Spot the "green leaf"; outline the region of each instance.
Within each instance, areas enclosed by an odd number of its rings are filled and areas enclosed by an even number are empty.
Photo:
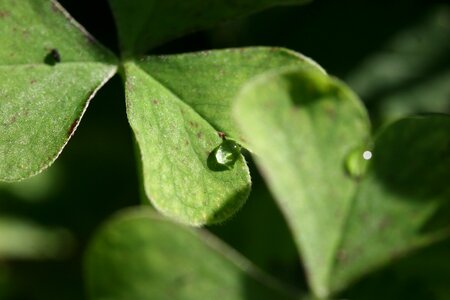
[[[295,240],[302,254],[308,278],[313,291],[319,296],[325,296],[329,293],[328,288],[335,251],[353,195],[357,187],[357,182],[345,173],[344,162],[348,154],[368,140],[369,126],[366,114],[356,96],[342,83],[314,69],[295,70],[275,72],[264,75],[248,83],[239,95],[236,104],[235,116],[242,129],[246,139],[257,154],[256,160],[278,200],[280,207],[295,235]]]
[[[450,198],[449,189],[446,178],[450,178],[450,120],[447,116],[419,117],[400,121],[385,129],[377,138],[372,151],[369,142],[369,127],[367,117],[356,96],[344,85],[335,79],[319,72],[291,69],[266,74],[248,83],[236,99],[235,115],[247,140],[257,154],[256,159],[291,227],[305,265],[311,288],[318,297],[326,297],[346,287],[353,281],[368,272],[387,263],[395,257],[444,237],[450,233],[448,208],[437,217],[438,209]],[[354,159],[355,149],[370,160]]]
[[[339,298],[346,299],[363,299],[368,300],[391,299],[439,299],[443,300],[447,299],[450,294],[450,287],[448,283],[448,278],[450,278],[450,258],[449,260],[450,238],[431,246],[419,250],[412,254],[400,259],[364,278],[343,293],[339,295]]]
[[[55,2],[42,0],[26,0],[22,1],[0,0],[0,7],[0,100],[0,180],[15,181],[29,177],[48,167],[57,157],[77,126],[89,101],[100,87],[114,74],[116,69],[114,57],[100,45]]]
[[[91,300],[102,299],[116,300],[123,299],[184,299],[215,299],[219,296],[223,299],[294,299],[278,283],[257,269],[248,261],[204,231],[196,231],[162,218],[147,209],[141,209],[121,214],[111,220],[97,233],[88,249],[85,259],[86,280],[89,295]]]
[[[419,21],[414,23],[395,35],[386,43],[369,56],[347,76],[346,81],[361,97],[370,107],[374,114],[378,114],[381,121],[391,121],[414,113],[433,112],[450,113],[450,104],[448,96],[450,92],[450,67],[449,62],[450,36],[450,12],[447,5],[437,5],[430,8]]]
[[[63,257],[67,255],[73,243],[73,237],[67,232],[61,229],[53,228],[47,228],[37,224],[25,220],[4,216],[0,216],[0,259],[55,259]]]
[[[209,1],[195,0],[182,1],[176,0],[167,0],[163,1],[153,0],[149,1],[141,0],[130,1],[124,0],[109,0],[117,25],[120,44],[123,51],[128,54],[142,54],[154,47],[162,44],[170,40],[191,32],[213,26],[221,22],[244,15],[276,5],[295,4],[301,4],[309,1],[307,0],[236,0],[232,1],[222,0],[213,0]]]
[[[272,68],[287,65],[295,65],[305,68],[318,68],[310,60],[288,51],[280,49],[254,48],[216,51],[170,56],[149,57],[139,62],[125,64],[127,111],[128,117],[139,145],[142,158],[145,190],[155,207],[165,214],[188,224],[199,225],[224,221],[241,207],[247,198],[250,187],[250,179],[245,161],[240,153],[234,152],[231,166],[221,164],[217,159],[217,151],[226,144],[219,136],[218,131],[226,133],[226,137],[245,144],[231,119],[231,100],[242,84],[251,77]]]
[[[450,117],[437,115],[425,117],[412,117],[395,122],[380,132],[376,139],[368,172],[360,184],[358,192],[355,196],[346,226],[342,230],[342,239],[333,273],[333,289],[338,290],[344,288],[349,282],[374,269],[389,263],[394,259],[403,256],[416,249],[433,243],[450,236],[450,187],[448,183],[450,176]]]
[[[139,64],[145,71],[175,94],[196,111],[216,129],[223,132],[228,136],[242,144],[246,144],[240,135],[240,131],[231,117],[232,100],[243,84],[251,78],[262,73],[276,68],[294,66],[301,68],[312,68],[325,72],[320,66],[309,58],[287,49],[272,47],[252,47],[250,48],[242,48],[208,51],[176,55],[149,56],[141,60]]]

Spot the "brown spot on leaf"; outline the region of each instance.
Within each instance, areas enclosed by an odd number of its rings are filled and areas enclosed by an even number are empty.
[[[197,136],[200,140],[203,136],[202,132],[198,132],[197,135]]]
[[[35,84],[37,81],[38,80],[32,79],[30,82],[30,84]]]
[[[79,119],[78,118],[74,120],[74,121],[69,128],[68,133],[67,131],[69,138],[72,135],[79,122]]]
[[[0,18],[3,18],[1,19],[8,17],[10,15],[7,11],[1,10],[0,11]]]
[[[225,139],[226,136],[224,132],[219,131],[217,132],[219,137],[223,139]]]
[[[158,99],[153,99],[152,102],[154,105],[158,105],[160,103]]]
[[[343,250],[342,250],[337,253],[337,259],[341,264],[345,264],[348,260],[348,255],[347,251]]]
[[[192,127],[197,128],[198,126],[198,124],[192,121],[189,121],[189,123]]]
[[[3,126],[9,126],[13,124],[17,121],[17,115],[13,115],[9,120],[2,123]]]

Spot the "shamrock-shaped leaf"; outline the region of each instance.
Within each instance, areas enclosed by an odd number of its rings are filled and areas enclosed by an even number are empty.
[[[333,78],[312,69],[290,69],[265,74],[247,84],[236,99],[235,116],[248,142],[257,155],[256,159],[292,229],[303,259],[312,290],[320,297],[325,297],[345,287],[352,281],[374,268],[382,265],[394,257],[443,237],[449,235],[448,209],[434,222],[439,207],[448,204],[450,190],[447,181],[450,176],[450,120],[449,116],[420,117],[403,120],[384,129],[374,142],[373,151],[369,139],[369,126],[367,117],[357,98],[344,84]],[[355,152],[359,152],[359,157],[354,158]]]
[[[109,0],[116,22],[118,29],[118,34],[122,49],[124,53],[141,54],[152,48],[165,42],[185,34],[208,27],[232,18],[243,15],[275,5],[292,4],[299,4],[308,2],[308,0],[213,0],[206,1],[200,0],[181,1],[179,0],[167,0],[163,1],[153,0],[136,0],[132,1],[124,0]]]
[[[146,208],[124,213],[108,222],[96,235],[87,252],[85,261],[88,292],[92,300],[103,299],[117,300],[122,299],[184,299],[214,299],[218,298],[234,300],[245,299],[293,299],[295,294],[280,285],[273,279],[254,267],[251,263],[210,235],[203,231],[195,231],[157,216]]]
[[[102,47],[55,2],[43,0],[1,0],[0,5],[0,174],[0,180],[12,181],[26,178],[40,172],[54,161],[74,131],[90,100],[98,89],[116,72],[114,57]]]
[[[126,82],[127,114],[139,146],[143,164],[144,185],[147,194],[156,208],[165,214],[183,222],[195,225],[221,222],[237,211],[246,200],[250,189],[250,179],[245,161],[239,152],[239,147],[231,142],[229,138],[245,144],[231,119],[231,101],[241,85],[250,78],[272,68],[288,65],[321,70],[310,60],[294,53],[282,49],[254,48],[215,51],[169,56],[148,57],[138,62],[127,62],[124,67]]]

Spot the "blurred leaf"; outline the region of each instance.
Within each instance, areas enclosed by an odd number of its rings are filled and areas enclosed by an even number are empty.
[[[115,72],[114,59],[110,53],[101,46],[55,2],[43,0],[26,0],[22,1],[0,0],[0,7],[0,101],[0,181],[17,181],[34,175],[52,164],[73,133],[89,101],[95,93]]]
[[[355,95],[341,83],[318,71],[296,69],[292,71],[275,72],[264,75],[246,85],[238,97],[235,115],[247,140],[256,153],[256,160],[276,197],[283,212],[294,233],[296,242],[301,251],[310,285],[317,295],[326,296],[329,292],[328,287],[335,251],[352,197],[357,187],[357,182],[345,174],[343,163],[349,152],[367,141],[369,128],[366,114]]]
[[[391,93],[383,98],[379,106],[379,112],[384,122],[396,119],[412,114],[420,112],[435,112],[450,113],[450,67],[447,72],[443,72],[417,83],[406,89]]]
[[[61,185],[62,174],[59,163],[55,163],[52,167],[47,169],[38,175],[19,182],[0,182],[0,192],[5,191],[14,196],[15,199],[31,203],[43,202],[49,199],[52,195],[56,194]]]
[[[450,286],[448,283],[448,278],[450,278],[450,255],[449,251],[450,247],[450,239],[449,239],[432,247],[426,248],[419,252],[410,259],[406,259],[395,265],[395,270],[400,278],[404,280],[413,280],[422,284],[434,295],[435,299],[439,299],[444,300],[449,298],[450,294]]]
[[[235,213],[246,201],[250,188],[250,177],[243,157],[238,152],[237,161],[229,166],[221,165],[215,156],[219,147],[225,143],[218,135],[218,131],[226,132],[227,137],[243,143],[231,118],[231,99],[245,81],[255,75],[275,67],[294,65],[306,68],[318,68],[312,61],[292,52],[276,48],[250,48],[206,52],[169,56],[150,57],[138,62],[125,64],[127,113],[141,152],[144,182],[146,193],[156,208],[165,214],[183,222],[194,225],[217,223],[223,221]]]
[[[450,278],[450,239],[423,249],[388,266],[375,273],[368,276],[353,286],[347,291],[340,296],[340,298],[351,299],[358,299],[377,300],[381,299],[390,300],[403,299],[416,300],[444,300],[449,299],[450,293],[450,287],[448,283],[448,278]]]
[[[387,121],[405,116],[411,113],[424,112],[450,112],[450,38],[450,11],[448,6],[442,5],[433,8],[418,22],[396,35],[387,43],[381,46],[379,50],[370,56],[358,67],[349,74],[346,80],[353,89],[372,107],[379,110],[381,121]]]
[[[92,299],[161,299],[216,299],[218,295],[222,299],[293,299],[278,283],[257,269],[248,261],[204,231],[196,231],[162,218],[147,209],[141,209],[123,214],[111,220],[97,233],[88,250],[85,262],[88,293]]]
[[[72,238],[65,230],[44,227],[25,220],[3,216],[0,216],[0,259],[53,259],[63,257],[67,255],[73,242]]]
[[[417,248],[428,245],[450,235],[450,187],[447,182],[450,177],[450,116],[430,116],[428,117],[413,117],[401,120],[389,126],[380,132],[376,139],[372,158],[369,165],[369,171],[359,185],[358,192],[355,196],[343,233],[342,239],[334,269],[333,284],[337,289],[342,289],[351,281],[376,268],[389,263],[394,259],[405,255]]]
[[[445,200],[450,199],[448,183],[445,179],[450,177],[450,119],[445,116],[411,118],[394,124],[383,131],[375,142],[373,153],[369,151],[368,141],[369,127],[365,113],[356,96],[340,82],[321,73],[310,70],[285,70],[266,74],[248,83],[237,98],[235,115],[249,143],[255,151],[257,161],[280,205],[293,231],[305,265],[312,290],[320,297],[325,297],[344,288],[352,281],[375,268],[387,263],[396,256],[439,239],[449,234],[448,211],[442,216],[434,215]],[[355,174],[347,165],[349,157],[354,155],[355,149],[361,149],[359,163],[366,164],[363,154],[370,163]],[[431,221],[426,231],[423,226]],[[358,172],[365,169],[367,174]]]
[[[237,0],[233,1],[217,0],[208,1],[196,0],[180,1],[176,0],[156,1],[158,0],[146,1],[109,0],[117,25],[119,38],[122,50],[129,54],[143,54],[148,50],[165,42],[191,32],[215,25],[226,20],[251,13],[274,5],[297,4],[308,2],[308,0]]]

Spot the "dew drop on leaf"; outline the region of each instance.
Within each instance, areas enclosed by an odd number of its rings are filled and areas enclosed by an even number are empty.
[[[372,157],[372,152],[367,150],[363,152],[363,156],[362,154],[364,160],[370,160]]]
[[[350,152],[347,156],[345,160],[345,170],[351,177],[356,178],[361,178],[366,171],[367,166],[368,162],[372,157],[372,152],[365,147],[358,147]]]
[[[229,169],[231,169],[232,168],[239,157],[240,153],[240,146],[236,143],[230,140],[225,140],[215,149],[214,156],[218,164],[224,166]]]

